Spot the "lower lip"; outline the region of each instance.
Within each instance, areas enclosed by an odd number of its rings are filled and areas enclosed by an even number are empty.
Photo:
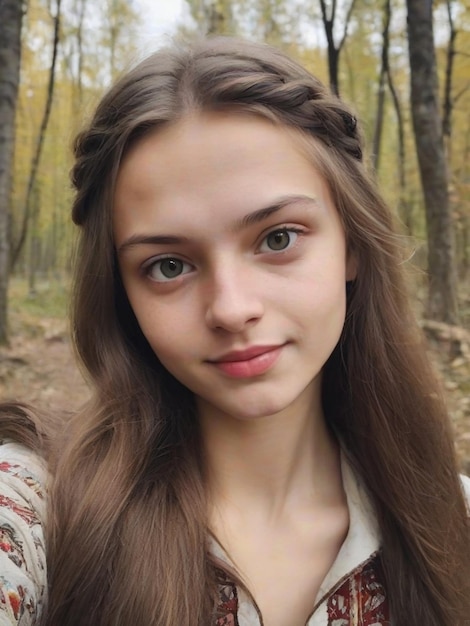
[[[234,378],[249,378],[261,375],[268,371],[275,363],[278,359],[282,350],[282,346],[271,350],[250,359],[239,361],[215,362],[214,365],[225,374]]]

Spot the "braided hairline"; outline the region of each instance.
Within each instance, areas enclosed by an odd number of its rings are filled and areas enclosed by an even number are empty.
[[[356,118],[343,102],[329,92],[322,83],[299,66],[293,65],[290,73],[283,66],[258,58],[254,59],[241,54],[212,54],[207,51],[203,58],[192,58],[192,63],[185,59],[183,72],[179,77],[179,91],[184,100],[189,96],[189,104],[200,108],[241,104],[265,107],[289,126],[303,130],[319,139],[327,146],[349,155],[358,161],[362,161],[362,149]],[[96,155],[101,152],[105,155],[109,149],[107,145],[113,133],[109,133],[110,118],[117,124],[118,111],[113,110],[111,115],[101,116],[108,122],[105,128],[83,131],[77,138],[75,144],[75,165],[72,171],[72,181],[78,193],[73,211],[75,222],[79,224],[83,222],[86,211],[83,205],[85,198],[92,192],[91,188],[85,192],[83,186],[85,181],[95,180],[91,187],[100,187],[100,181],[89,174],[93,158],[96,166]],[[210,60],[220,60],[224,55],[225,61],[223,67],[214,71]],[[105,156],[101,161],[103,167],[106,160]]]
[[[304,130],[318,138],[329,147],[333,147],[348,154],[358,161],[362,161],[362,147],[358,129],[357,119],[338,98],[320,92],[315,87],[300,80],[287,81],[276,76],[274,81],[261,72],[258,76],[251,74],[245,78],[228,78],[219,86],[217,97],[218,102],[224,104],[244,103],[265,106],[281,115],[284,122],[290,125]]]
[[[362,143],[358,128],[357,119],[340,99],[329,92],[324,85],[308,72],[299,66],[292,67],[290,74],[285,67],[285,57],[282,65],[275,64],[272,57],[269,63],[260,58],[251,58],[243,54],[233,55],[233,50],[231,55],[213,54],[213,60],[226,56],[224,66],[212,73],[210,67],[200,68],[201,72],[192,77],[186,75],[181,82],[191,90],[195,98],[202,106],[218,104],[228,105],[239,103],[261,105],[281,114],[283,121],[288,124],[300,128],[317,137],[330,147],[334,147],[360,161],[362,160]],[[196,69],[199,61],[211,61],[211,53],[201,59],[193,58],[193,63],[185,68],[188,73]]]

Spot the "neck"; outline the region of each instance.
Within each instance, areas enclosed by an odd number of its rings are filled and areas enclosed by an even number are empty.
[[[287,410],[276,415],[249,420],[241,420],[226,414],[222,415],[212,407],[200,407],[201,428],[205,453],[208,490],[211,505],[217,509],[234,507],[238,510],[249,510],[271,520],[281,517],[286,511],[328,503],[337,491],[335,487],[341,488],[341,477],[338,445],[327,428],[320,404],[309,399],[302,406],[296,405],[295,412]]]

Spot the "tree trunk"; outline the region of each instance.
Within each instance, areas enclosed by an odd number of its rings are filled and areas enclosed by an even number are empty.
[[[78,57],[77,78],[77,88],[78,92],[77,103],[74,99],[75,110],[78,118],[78,111],[81,109],[83,97],[83,59],[84,55],[83,48],[83,29],[86,6],[86,0],[81,0],[79,7],[79,20],[77,30],[77,53]]]
[[[406,163],[405,134],[404,123],[401,104],[394,82],[390,67],[387,68],[387,77],[389,89],[391,94],[397,120],[398,144],[398,159],[399,191],[399,213],[405,224],[409,235],[412,235],[414,230],[413,223],[411,205],[407,199],[406,182]]]
[[[31,204],[33,200],[33,192],[37,177],[44,142],[52,105],[55,81],[55,72],[60,34],[61,0],[57,0],[56,15],[54,19],[54,36],[51,65],[46,104],[37,142],[35,152],[33,157],[26,195],[24,212],[18,241],[14,244],[11,256],[11,265],[13,268],[17,261],[26,239],[31,209]]]
[[[356,0],[351,0],[347,13],[345,17],[343,32],[342,36],[338,44],[335,43],[334,32],[336,17],[337,0],[332,0],[331,6],[329,12],[324,0],[319,0],[323,25],[327,42],[327,53],[329,74],[330,88],[335,95],[339,95],[339,57],[347,36],[350,21]]]
[[[385,71],[383,65],[382,65],[379,76],[377,100],[377,110],[375,122],[372,149],[372,166],[375,172],[378,172],[379,167],[381,144],[385,107]]]
[[[40,253],[41,243],[38,234],[38,224],[40,201],[40,194],[37,185],[33,191],[32,202],[31,227],[29,236],[30,240],[29,245],[28,274],[28,296],[33,299],[36,295],[36,278],[40,263]]]
[[[379,167],[381,143],[385,108],[385,81],[389,68],[388,54],[389,50],[389,33],[391,17],[391,13],[390,0],[385,0],[384,15],[384,23],[382,37],[381,67],[379,75],[377,101],[377,111],[374,132],[372,154],[372,162],[374,170],[377,172]]]
[[[448,178],[441,119],[439,112],[436,61],[433,35],[432,6],[431,0],[407,0],[408,21],[408,37],[411,84],[411,106],[415,140],[426,211],[429,286],[427,315],[432,319],[452,324],[457,323],[456,271],[455,264],[455,247],[448,193]]]
[[[376,172],[379,168],[381,143],[384,119],[385,99],[385,88],[387,83],[391,96],[397,120],[398,148],[398,157],[397,161],[399,185],[399,213],[405,224],[410,235],[413,229],[411,212],[406,199],[405,145],[403,117],[400,102],[391,71],[389,59],[390,37],[390,27],[392,15],[391,0],[385,0],[384,7],[384,22],[382,34],[382,43],[381,66],[378,85],[377,112],[373,142],[372,164]]]
[[[16,105],[18,92],[21,49],[21,28],[23,13],[23,0],[0,0],[0,345],[5,345],[8,339],[7,326],[7,299],[9,272],[9,258],[10,254],[9,239],[11,173],[12,172]]]

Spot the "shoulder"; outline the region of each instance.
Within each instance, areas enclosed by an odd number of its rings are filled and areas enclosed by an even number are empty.
[[[0,626],[9,625],[28,626],[34,623],[39,616],[42,603],[45,598],[46,588],[46,562],[43,529],[46,511],[45,487],[47,472],[43,460],[35,453],[24,446],[9,440],[0,440]]]
[[[466,497],[467,505],[469,514],[470,516],[470,477],[464,476],[466,475],[461,475],[461,480],[465,497]]]

